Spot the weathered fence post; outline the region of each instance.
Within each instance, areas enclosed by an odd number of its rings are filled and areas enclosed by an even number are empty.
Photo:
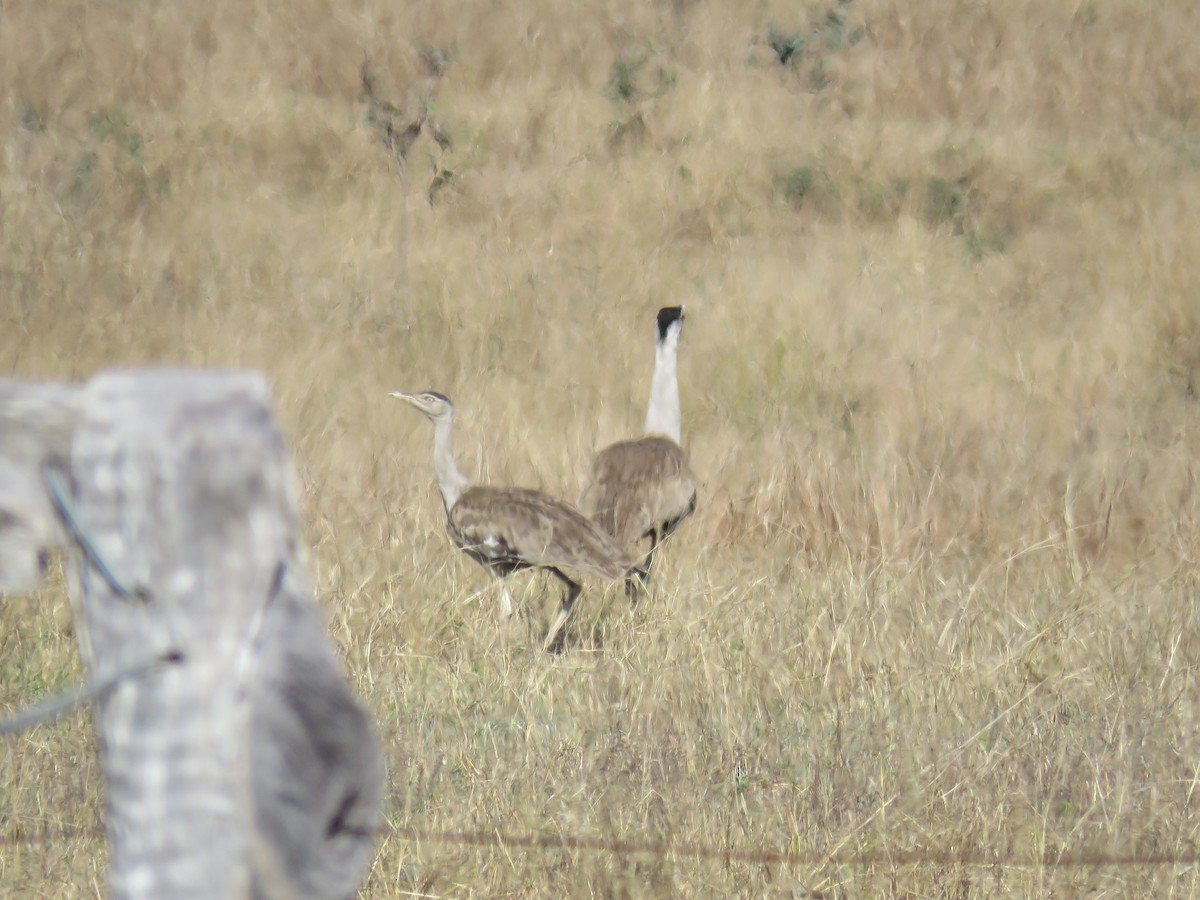
[[[64,404],[77,412],[69,464],[54,459],[54,442],[21,458],[38,461],[62,532],[82,551],[73,591],[88,639],[81,642],[93,684],[106,685],[94,702],[106,787],[112,897],[129,898],[343,897],[353,893],[370,859],[381,804],[383,765],[374,729],[343,680],[302,565],[289,458],[260,377],[241,373],[131,371],[101,374]]]

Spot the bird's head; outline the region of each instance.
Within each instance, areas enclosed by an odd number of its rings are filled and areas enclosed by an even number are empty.
[[[397,392],[389,392],[389,396],[397,398],[405,401],[417,409],[430,419],[436,421],[452,417],[453,413],[453,403],[444,395],[434,391],[410,392]]]
[[[682,330],[685,314],[683,306],[672,306],[660,309],[657,315],[657,339],[659,343],[666,342],[670,334],[674,333],[676,340]]]

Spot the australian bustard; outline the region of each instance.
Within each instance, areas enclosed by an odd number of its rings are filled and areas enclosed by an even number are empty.
[[[685,316],[683,306],[661,308],[657,314],[655,364],[643,437],[610,445],[596,454],[581,499],[582,509],[624,548],[647,537],[651,543],[642,564],[626,575],[626,588],[631,598],[636,597],[635,572],[644,585],[648,580],[657,546],[696,508],[696,483],[685,452],[680,445],[681,419],[677,370],[677,350]]]
[[[536,490],[475,485],[457,468],[452,447],[453,403],[441,393],[430,391],[413,393],[393,391],[390,395],[410,403],[434,423],[434,470],[447,514],[449,536],[462,551],[500,578],[522,569],[543,568],[564,583],[566,590],[558,616],[548,632],[544,646],[549,651],[560,647],[560,633],[581,590],[581,585],[565,574],[564,569],[609,580],[620,580],[632,568],[632,559],[602,530],[571,505]],[[507,619],[512,613],[512,602],[506,587],[502,587],[502,616]]]

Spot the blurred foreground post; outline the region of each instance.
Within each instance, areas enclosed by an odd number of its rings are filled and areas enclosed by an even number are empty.
[[[84,655],[93,684],[112,683],[96,699],[94,710],[106,783],[112,896],[124,898],[346,897],[354,892],[371,857],[381,802],[383,770],[378,743],[370,723],[344,681],[302,567],[289,460],[261,379],[249,374],[135,371],[99,375],[80,392],[69,466],[47,451],[42,475],[64,536],[82,552],[73,586]]]

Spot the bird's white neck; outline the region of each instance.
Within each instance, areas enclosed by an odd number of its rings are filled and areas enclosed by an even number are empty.
[[[453,416],[448,416],[434,421],[434,469],[439,489],[442,495],[447,512],[451,510],[463,492],[470,486],[470,482],[459,470],[455,462],[452,445]]]
[[[644,429],[646,434],[657,434],[666,436],[679,443],[681,436],[681,418],[677,366],[677,350],[679,329],[671,328],[664,339],[656,343],[655,365]]]

